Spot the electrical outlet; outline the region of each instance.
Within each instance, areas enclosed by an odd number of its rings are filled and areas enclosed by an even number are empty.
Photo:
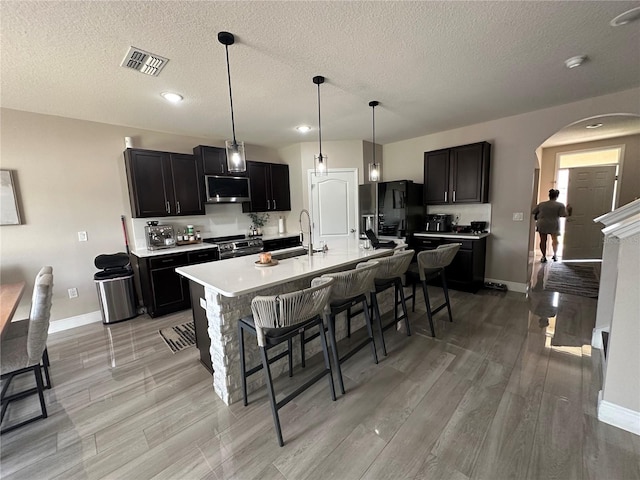
[[[513,221],[523,221],[524,216],[523,213],[524,212],[514,212],[512,217]]]
[[[85,242],[88,240],[87,233],[86,231],[82,231],[78,232],[78,241],[81,242]]]
[[[78,296],[78,292],[77,288],[73,287],[68,289],[68,295],[70,299],[73,298],[77,298]]]

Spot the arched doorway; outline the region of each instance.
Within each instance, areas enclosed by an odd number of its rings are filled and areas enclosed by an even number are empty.
[[[603,213],[640,197],[640,116],[632,114],[609,114],[579,120],[568,125],[545,140],[536,151],[539,167],[534,174],[532,206],[548,199],[548,190],[553,187],[561,191],[561,201],[573,203],[574,211],[583,211],[581,221],[601,236],[598,225],[593,223],[592,219]],[[593,172],[592,168],[608,166],[614,170],[611,180],[612,200],[599,202],[608,205],[608,210],[593,215],[594,208],[586,206],[587,201],[582,201],[579,195],[569,192],[569,175],[586,177]],[[538,246],[539,240],[535,230],[535,221],[531,216],[529,278],[531,278],[533,264],[540,261],[542,255]],[[592,259],[598,259],[597,250],[587,255]],[[577,250],[578,255],[571,254],[574,260],[584,255]],[[579,244],[584,236],[573,235]],[[564,242],[565,236],[561,234],[559,241]],[[559,253],[564,254],[563,249],[559,248]],[[587,192],[588,184],[583,192]]]

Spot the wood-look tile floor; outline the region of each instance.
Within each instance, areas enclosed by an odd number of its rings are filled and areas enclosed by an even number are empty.
[[[280,411],[285,447],[278,447],[264,388],[251,395],[249,406],[225,405],[212,391],[210,374],[200,365],[195,347],[173,355],[158,335],[158,329],[186,321],[189,311],[153,320],[145,316],[110,326],[94,324],[50,335],[49,343],[53,389],[46,392],[50,417],[0,437],[2,479],[151,478],[184,479],[482,479],[640,479],[640,438],[596,420],[597,391],[601,388],[600,352],[589,347],[597,302],[593,299],[536,290],[528,299],[522,294],[482,291],[475,295],[451,290],[454,323],[447,322],[445,311],[436,316],[437,339],[430,338],[422,300],[411,317],[413,335],[408,338],[403,330],[386,332],[388,355],[374,365],[369,349],[363,349],[342,366],[347,393],[332,403],[325,378]],[[11,407],[8,416],[12,422],[37,409],[35,398]],[[276,389],[305,375],[299,368],[293,378],[280,380]],[[435,302],[442,298],[438,288],[430,288]]]

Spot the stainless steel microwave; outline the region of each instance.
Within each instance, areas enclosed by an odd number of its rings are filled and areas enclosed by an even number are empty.
[[[217,176],[205,175],[206,197],[206,203],[233,203],[250,201],[250,183],[249,178],[245,177]]]

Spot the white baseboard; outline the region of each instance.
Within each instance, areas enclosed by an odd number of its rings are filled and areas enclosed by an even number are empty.
[[[526,283],[511,282],[498,279],[485,278],[485,282],[500,283],[506,285],[508,290],[513,292],[522,293],[526,293]]]
[[[600,391],[598,398],[598,419],[603,422],[640,436],[640,412],[636,411],[602,400],[602,391]]]
[[[49,334],[62,331],[96,322],[102,322],[102,315],[100,311],[95,311],[84,314],[54,321],[51,321],[48,332]]]

